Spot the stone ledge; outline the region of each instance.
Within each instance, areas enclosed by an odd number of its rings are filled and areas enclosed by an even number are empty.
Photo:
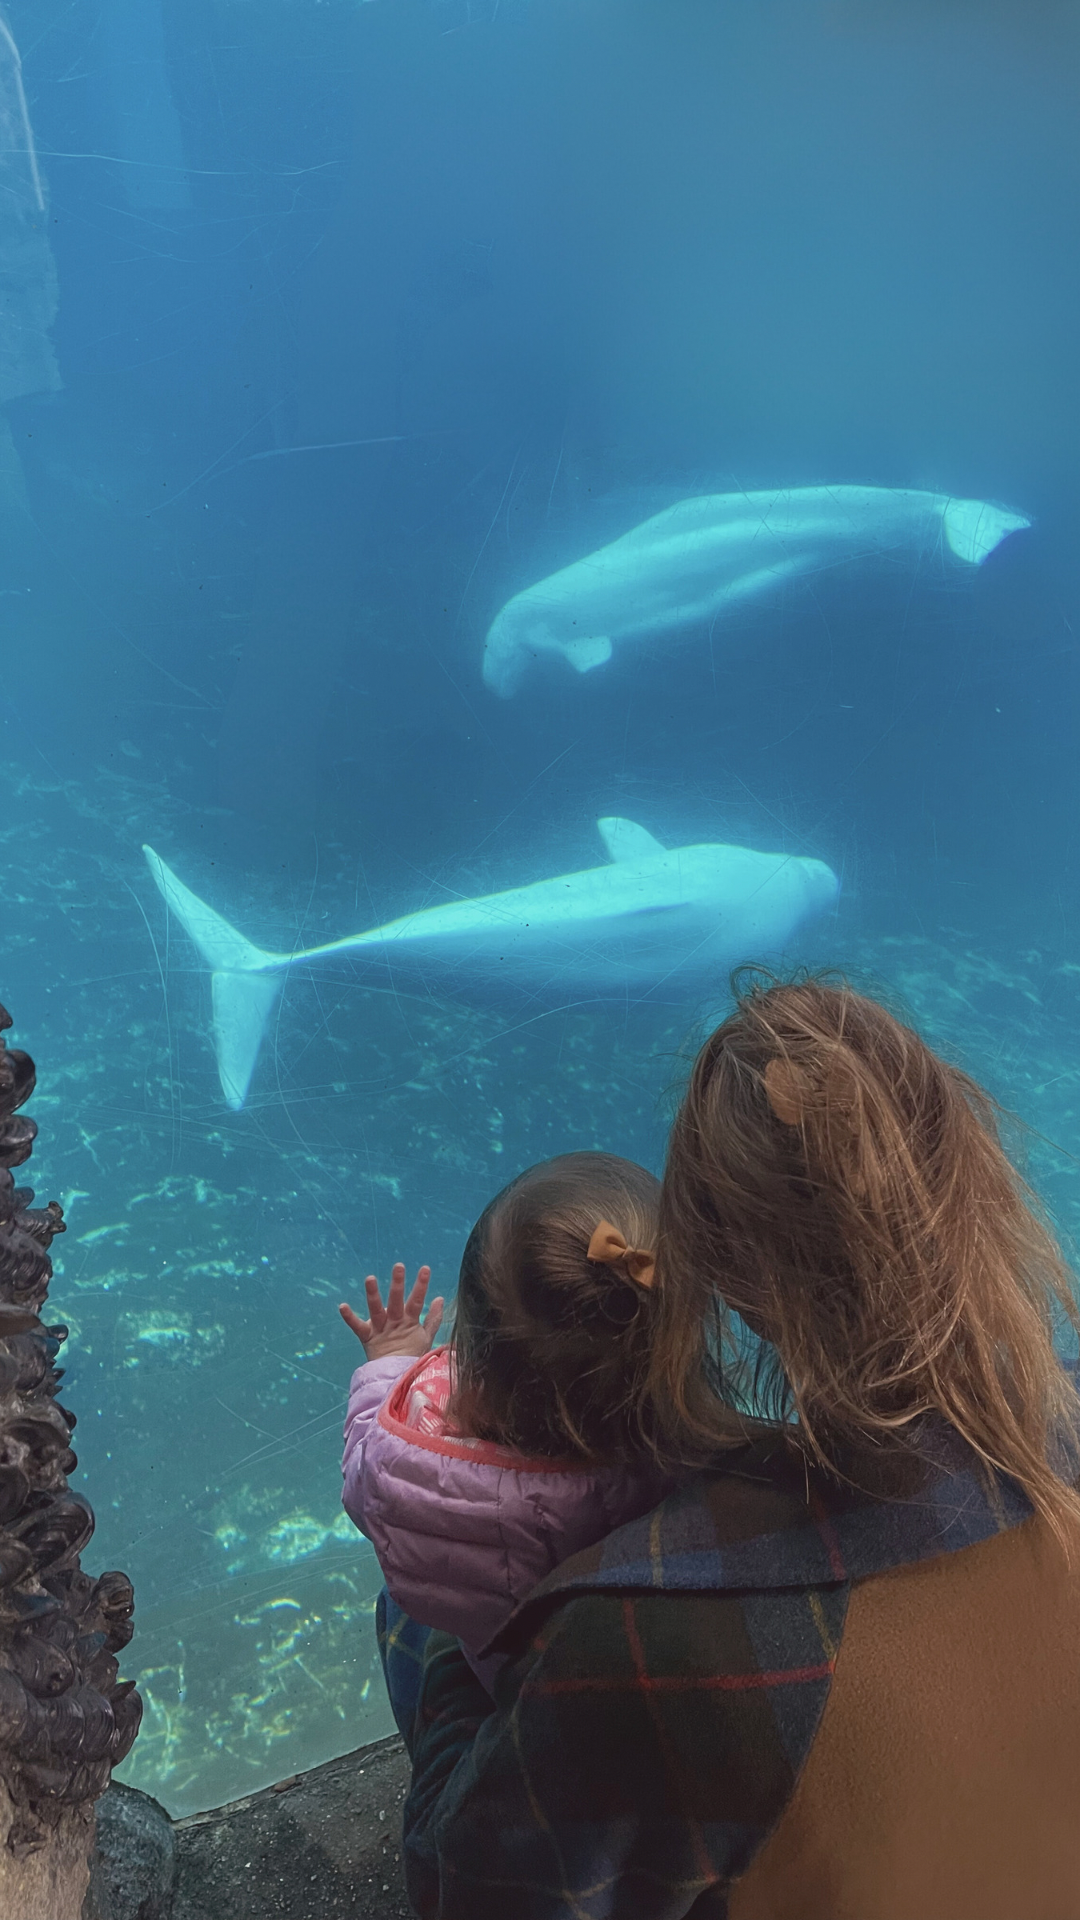
[[[96,1852],[82,1920],[346,1920],[413,1920],[404,1890],[400,1850],[400,1819],[410,1771],[403,1744],[396,1735],[228,1805],[175,1822],[148,1796],[115,1783],[99,1803]]]

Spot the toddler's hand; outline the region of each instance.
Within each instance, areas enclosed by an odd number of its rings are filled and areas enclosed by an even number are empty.
[[[364,1320],[346,1303],[338,1307],[342,1318],[360,1340],[368,1360],[397,1356],[421,1356],[430,1350],[443,1316],[444,1300],[439,1296],[431,1302],[424,1325],[420,1323],[430,1278],[430,1267],[421,1265],[407,1301],[404,1296],[405,1265],[399,1262],[393,1266],[386,1306],[382,1301],[378,1279],[373,1274],[366,1277],[365,1286],[369,1318]]]

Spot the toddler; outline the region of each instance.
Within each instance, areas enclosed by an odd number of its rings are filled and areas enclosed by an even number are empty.
[[[557,1564],[657,1505],[674,1483],[652,1458],[642,1404],[655,1306],[652,1290],[659,1183],[644,1168],[613,1156],[592,1152],[563,1155],[527,1170],[494,1198],[472,1230],[463,1257],[450,1346],[432,1347],[444,1304],[436,1298],[421,1321],[431,1270],[422,1266],[406,1300],[404,1265],[395,1265],[385,1307],[376,1277],[366,1279],[368,1319],[342,1304],[341,1314],[365,1347],[366,1361],[353,1376],[345,1430],[343,1502],[355,1525],[373,1541],[391,1597],[418,1623],[456,1634],[473,1669],[489,1691],[502,1660],[483,1651],[511,1611]]]

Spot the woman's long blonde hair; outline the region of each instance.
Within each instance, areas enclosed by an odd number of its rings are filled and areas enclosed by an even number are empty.
[[[1080,1523],[1075,1450],[1077,1395],[1052,1346],[1056,1321],[1080,1325],[1070,1274],[1029,1190],[1001,1147],[996,1102],[873,999],[816,978],[786,984],[736,979],[736,1007],[700,1050],[671,1137],[662,1191],[649,1399],[662,1431],[692,1444],[730,1440],[730,1416],[711,1413],[703,1375],[731,1398],[764,1412],[828,1469],[857,1459],[872,1482],[887,1492],[891,1469],[910,1457],[922,1416],[942,1415],[988,1468],[1013,1477],[1063,1541]],[[732,1308],[764,1342],[750,1371],[733,1335]]]

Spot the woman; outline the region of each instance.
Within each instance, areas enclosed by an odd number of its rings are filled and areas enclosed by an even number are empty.
[[[991,1099],[879,1006],[841,985],[751,986],[700,1053],[672,1135],[660,1206],[653,1361],[641,1388],[640,1424],[662,1463],[686,1469],[681,1486],[657,1508],[561,1566],[520,1606],[494,1644],[506,1656],[493,1711],[454,1641],[383,1616],[390,1691],[415,1764],[404,1829],[409,1892],[420,1915],[446,1920],[726,1917],[741,1920],[1069,1920],[1080,1913],[1080,1504],[1075,1394],[1051,1344],[1056,1316],[1078,1325],[1068,1271],[999,1143]],[[760,1338],[748,1362],[733,1312]],[[769,1416],[750,1425],[732,1411],[741,1404]]]

